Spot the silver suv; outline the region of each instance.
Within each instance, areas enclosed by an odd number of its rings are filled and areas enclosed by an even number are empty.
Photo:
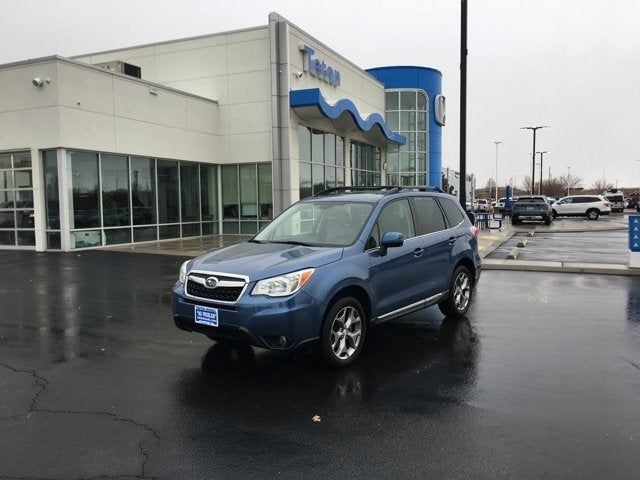
[[[552,214],[554,218],[558,216],[585,216],[590,220],[597,220],[600,215],[607,215],[611,213],[611,203],[602,196],[598,195],[575,195],[561,198],[552,205]]]

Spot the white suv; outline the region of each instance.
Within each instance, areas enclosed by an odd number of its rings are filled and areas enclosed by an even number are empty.
[[[585,216],[590,220],[597,220],[600,215],[607,215],[611,213],[611,203],[606,200],[603,196],[595,195],[576,195],[564,197],[552,204],[552,214],[554,218],[558,216]]]

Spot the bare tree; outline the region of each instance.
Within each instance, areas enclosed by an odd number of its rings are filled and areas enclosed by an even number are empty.
[[[527,194],[531,192],[531,177],[527,175],[522,180],[519,187],[518,186],[519,190],[526,192]]]
[[[568,175],[560,177],[560,181],[565,190],[570,191],[570,189],[575,188],[580,186],[583,180],[579,177],[573,176],[569,173]]]
[[[592,184],[592,188],[598,192],[601,193],[614,187],[614,183],[609,181],[604,178],[596,180]]]

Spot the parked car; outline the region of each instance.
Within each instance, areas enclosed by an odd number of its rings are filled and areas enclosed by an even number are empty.
[[[172,308],[175,325],[180,329],[202,333],[215,340],[236,340],[272,350],[291,350],[311,342],[318,342],[323,357],[331,366],[345,366],[355,361],[363,347],[368,329],[376,324],[436,304],[447,317],[461,317],[468,311],[481,270],[476,230],[454,196],[421,189],[396,187],[391,189],[338,187],[297,202],[277,217],[249,241],[208,253],[182,264],[172,295]]]
[[[476,206],[475,211],[478,212],[488,212],[489,210],[489,204],[488,200],[484,199],[478,199],[476,202]]]
[[[611,204],[603,196],[585,195],[566,196],[559,200],[552,205],[552,214],[554,218],[558,216],[585,216],[590,220],[597,220],[600,215],[608,215],[611,211]]]
[[[611,212],[623,212],[625,208],[624,201],[624,196],[622,192],[618,190],[608,190],[603,193],[603,197],[609,202],[611,203]]]
[[[503,197],[499,199],[494,207],[494,211],[496,211],[500,213],[504,213],[505,209],[506,197]],[[511,205],[518,200],[518,197],[510,197],[510,201]]]
[[[551,205],[557,201],[559,199],[552,197],[546,197],[547,199],[547,204],[548,202],[550,206]]]
[[[511,217],[513,226],[520,223],[524,220],[533,220],[544,221],[545,225],[550,225],[552,221],[552,209],[548,202],[546,197],[542,196],[531,196],[527,197],[521,197],[513,204]]]
[[[632,209],[640,209],[640,196],[635,195],[631,195],[628,199],[627,203],[625,207],[625,208]]]

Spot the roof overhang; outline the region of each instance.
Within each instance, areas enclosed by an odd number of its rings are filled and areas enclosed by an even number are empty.
[[[341,99],[332,105],[327,102],[318,88],[295,90],[290,91],[290,106],[300,118],[311,121],[321,119],[329,119],[340,133],[356,130],[360,131],[366,139],[375,144],[379,145],[390,142],[402,145],[406,143],[406,138],[392,131],[379,113],[373,113],[364,119],[353,102],[347,99]]]

